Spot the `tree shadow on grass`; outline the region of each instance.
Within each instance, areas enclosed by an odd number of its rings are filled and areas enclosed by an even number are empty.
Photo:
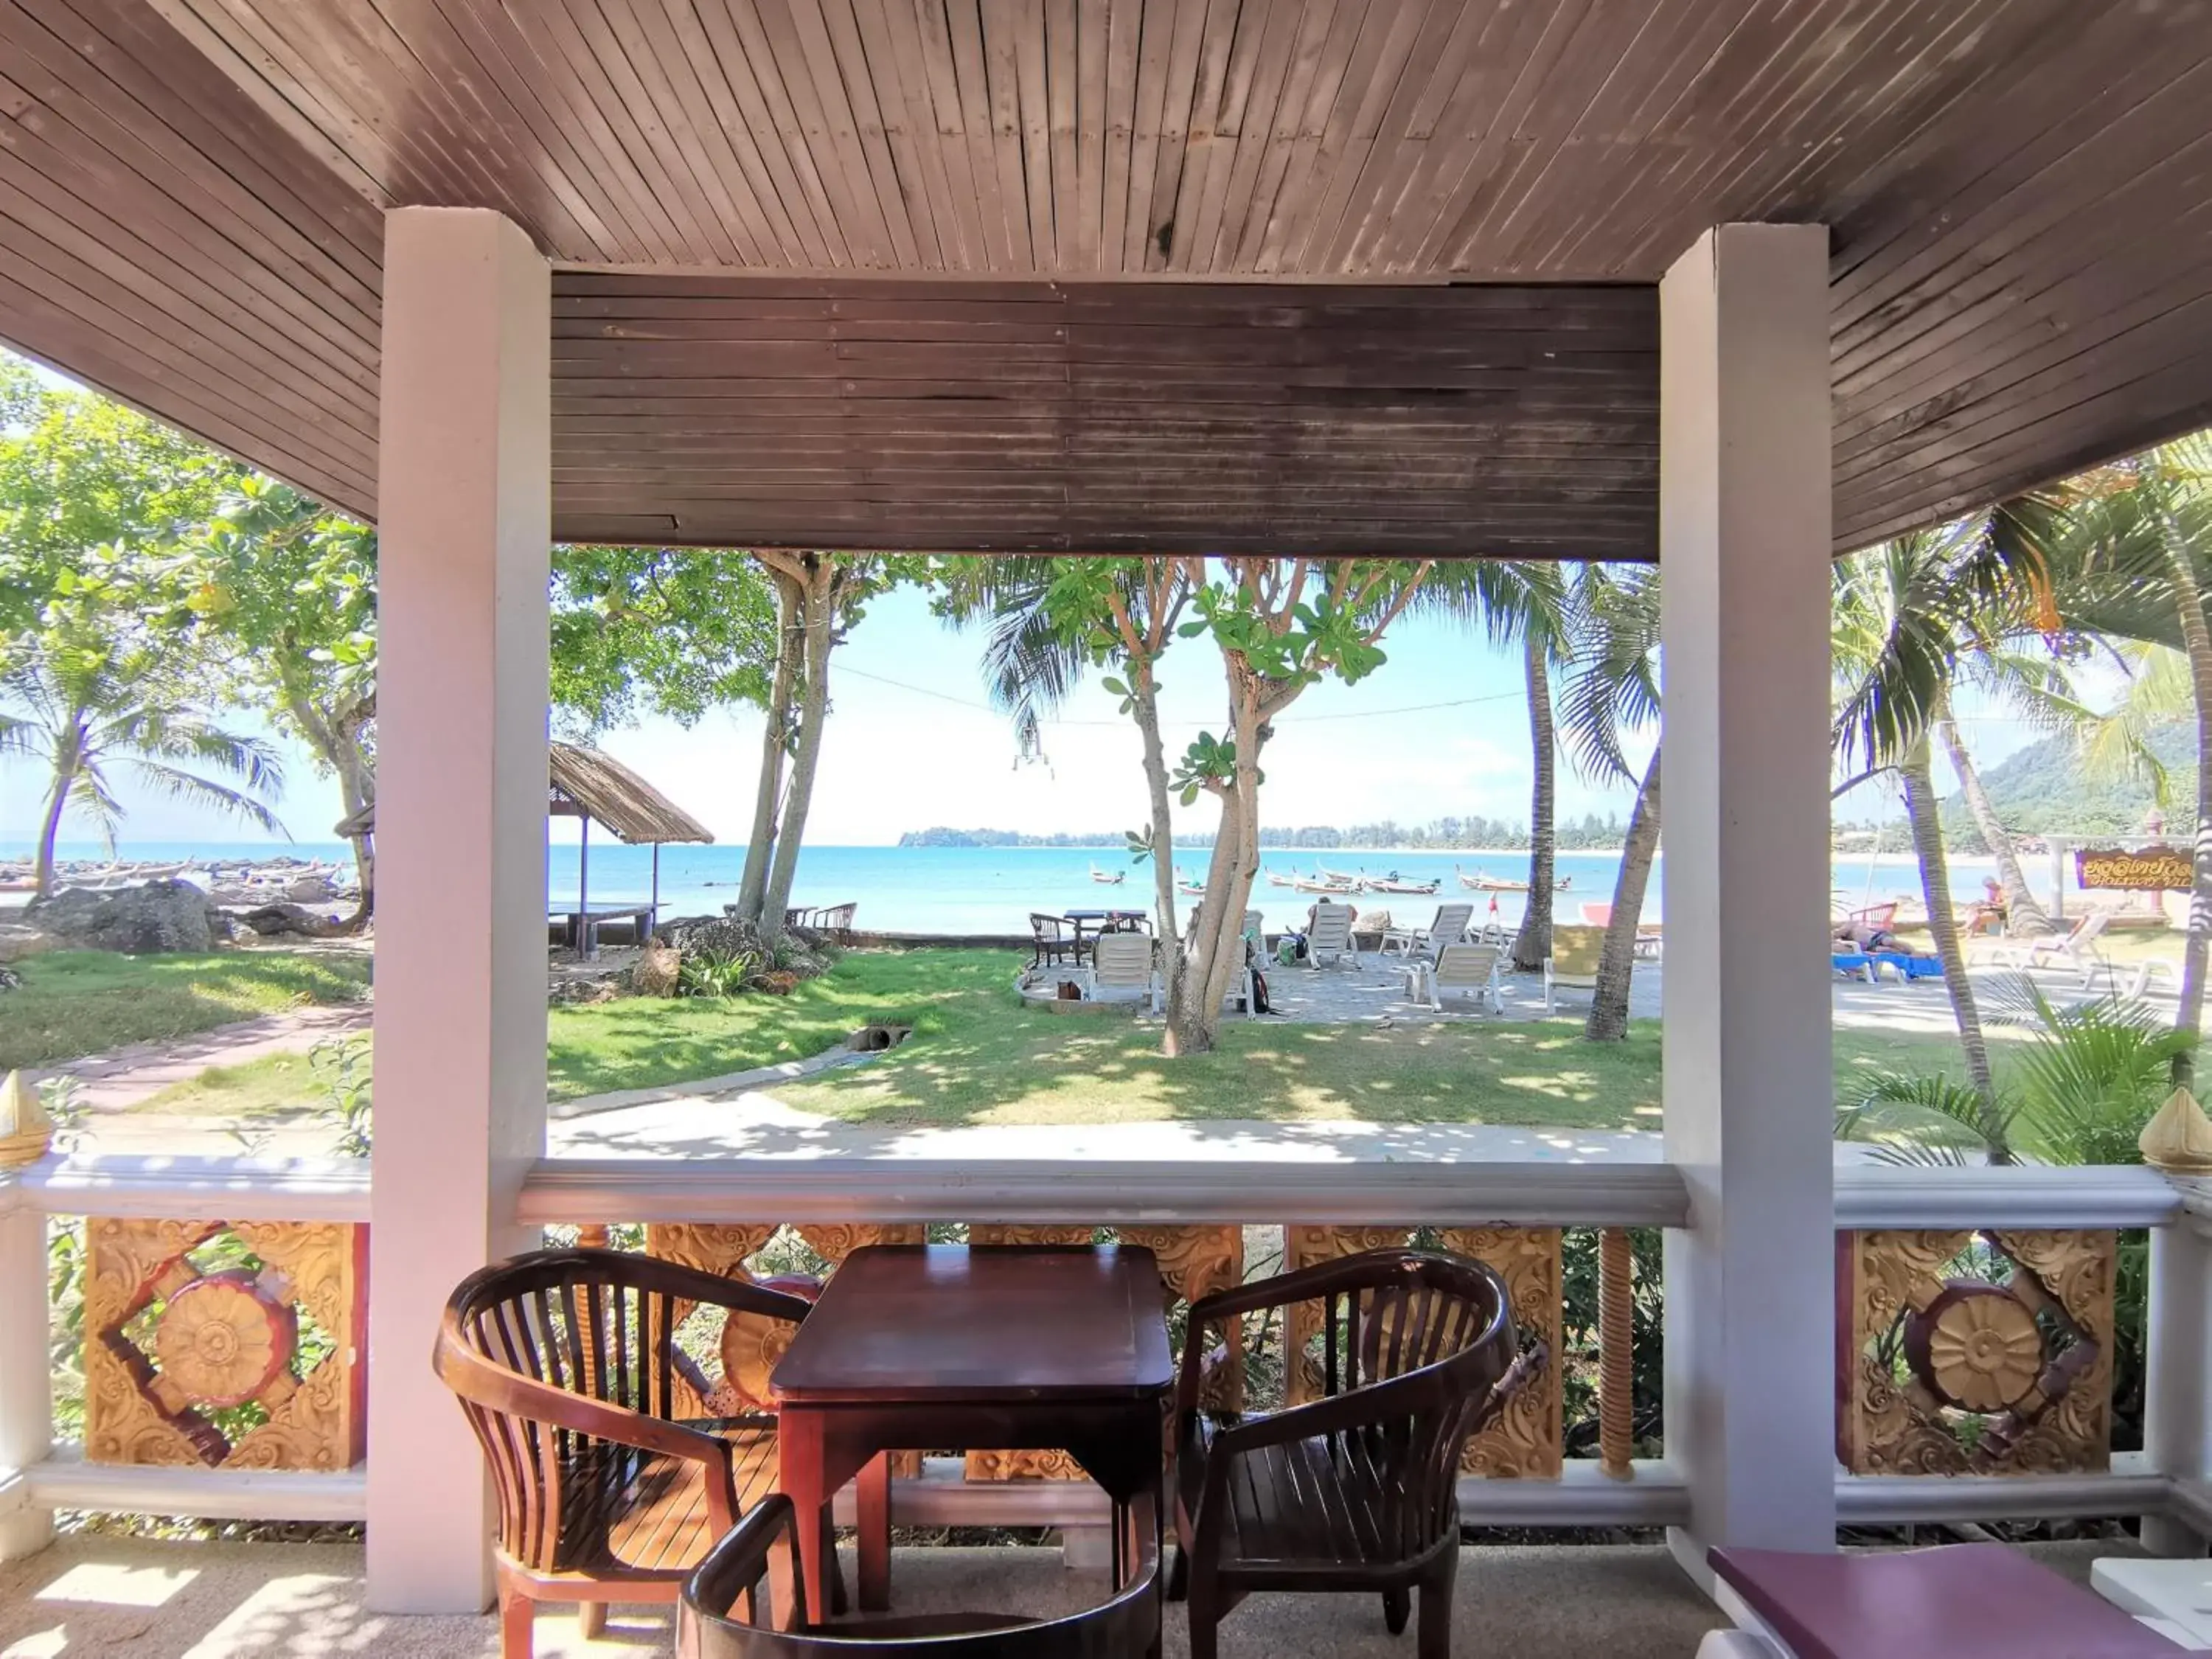
[[[1477,1123],[1623,1128],[1656,1127],[1659,1095],[1657,1032],[1637,1031],[1626,1043],[1595,1048],[1581,1042],[1574,1023],[1486,1021],[1386,1028],[1364,1023],[1316,1024],[1237,1021],[1226,1025],[1213,1054],[1168,1059],[1158,1053],[1159,1027],[1100,1015],[1059,1017],[1029,1008],[1006,1008],[1000,1020],[914,1042],[867,1067],[831,1075],[775,1095],[800,1109],[874,1126],[1231,1120]]]

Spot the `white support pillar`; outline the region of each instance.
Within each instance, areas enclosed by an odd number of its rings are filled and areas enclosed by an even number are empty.
[[[2147,1321],[2145,1449],[2155,1470],[2179,1484],[2212,1482],[2212,1239],[2204,1218],[2188,1212],[2171,1225],[2151,1231]],[[2174,1516],[2144,1516],[2141,1538],[2145,1547],[2161,1556],[2192,1557],[2203,1554],[2206,1542],[2188,1522]]]
[[[1727,1544],[1814,1550],[1834,1546],[1832,996],[1828,988],[1831,438],[1826,230],[1820,226],[1724,225],[1705,234],[1661,283],[1661,493],[1664,779],[1664,1124],[1668,1158],[1680,1167],[1692,1194],[1691,1227],[1667,1237],[1665,1350],[1667,1454],[1688,1479],[1692,1522],[1672,1540],[1686,1566],[1705,1581],[1704,1547]]]
[[[518,227],[490,210],[408,208],[386,216],[380,472],[379,862],[374,1038],[376,1103],[372,1208],[368,1570],[370,1603],[383,1612],[479,1612],[489,1603],[492,1506],[479,1451],[429,1362],[444,1301],[467,1273],[532,1243],[513,1218],[523,1176],[545,1147],[545,945],[550,515],[550,270]]]
[[[42,1549],[52,1538],[52,1511],[31,1503],[25,1471],[47,1458],[52,1448],[52,1408],[46,1215],[22,1194],[17,1175],[0,1170],[0,1563],[14,1560]]]

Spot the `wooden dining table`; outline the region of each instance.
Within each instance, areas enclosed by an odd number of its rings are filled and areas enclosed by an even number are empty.
[[[1152,1252],[1135,1246],[864,1246],[840,1266],[773,1371],[769,1386],[779,1407],[779,1481],[800,1515],[801,1567],[809,1607],[823,1607],[831,1533],[829,1501],[849,1480],[884,1482],[884,1490],[862,1493],[864,1511],[886,1512],[886,1453],[893,1450],[1065,1449],[1114,1500],[1114,1577],[1118,1588],[1129,1553],[1133,1500],[1150,1493],[1157,1519],[1164,1476],[1163,1409],[1174,1377],[1161,1281]],[[889,1606],[888,1529],[864,1513],[859,1540],[859,1603],[865,1610]]]

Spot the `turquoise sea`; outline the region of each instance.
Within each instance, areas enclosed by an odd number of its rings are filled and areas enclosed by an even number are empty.
[[[800,858],[793,902],[810,906],[857,902],[857,923],[866,929],[957,933],[1026,932],[1028,913],[1110,905],[1150,908],[1150,868],[1133,865],[1120,847],[1086,848],[830,847],[808,847]],[[1445,897],[1466,896],[1486,911],[1492,895],[1463,892],[1455,878],[1459,872],[1525,880],[1526,853],[1269,851],[1262,871],[1310,876],[1316,868],[1442,882],[1436,899],[1370,893],[1353,902],[1414,915]],[[735,898],[744,853],[740,845],[668,846],[661,849],[659,894],[663,915],[714,913]],[[344,843],[238,844],[125,842],[119,852],[127,860],[302,858],[349,861]],[[594,840],[590,850],[590,897],[594,901],[647,899],[653,885],[651,848]],[[1918,872],[1911,860],[1893,854],[1875,861],[1862,854],[1838,859],[1832,887],[1852,904],[1917,891]],[[1609,900],[1619,860],[1613,854],[1562,853],[1556,870],[1570,884],[1559,899],[1559,915],[1571,920],[1579,902]],[[549,848],[549,904],[573,906],[578,888],[577,847],[570,842]],[[1304,912],[1313,897],[1262,882],[1253,899],[1271,927]],[[1954,890],[1962,900],[1978,897],[1989,861],[1954,858],[1949,864]],[[1202,880],[1209,853],[1185,848],[1177,864],[1193,881]],[[1521,893],[1495,894],[1500,921],[1517,923],[1526,898]],[[64,858],[102,859],[100,847],[81,843],[61,848]],[[1092,866],[1126,876],[1117,887],[1092,882]],[[1654,877],[1645,918],[1660,920],[1660,884]],[[2046,879],[2045,860],[2028,860],[2031,883]],[[21,855],[27,848],[9,844],[0,855]]]

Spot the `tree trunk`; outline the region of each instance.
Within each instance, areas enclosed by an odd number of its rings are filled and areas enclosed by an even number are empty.
[[[1164,991],[1164,1007],[1173,1011],[1180,1006],[1182,963],[1180,936],[1176,920],[1177,895],[1173,870],[1173,841],[1169,774],[1161,736],[1155,674],[1149,660],[1133,664],[1130,681],[1135,718],[1143,745],[1143,763],[1150,801],[1158,941]]]
[[[36,854],[34,872],[36,896],[47,897],[53,889],[56,841],[75,774],[76,762],[65,756],[57,758],[51,789],[46,800]]]
[[[1620,1041],[1626,1036],[1634,956],[1638,926],[1661,831],[1662,795],[1662,750],[1656,747],[1637,796],[1625,837],[1608,926],[1601,949],[1597,979],[1584,1035],[1588,1041]]]
[[[1232,882],[1243,830],[1241,810],[1233,789],[1220,795],[1220,818],[1210,858],[1206,884],[1206,896],[1200,902],[1188,943],[1188,955],[1178,975],[1176,999],[1169,1004],[1162,1053],[1170,1057],[1211,1052],[1218,1034],[1219,1004],[1217,997],[1209,1013],[1206,999],[1213,960],[1221,948],[1221,929],[1225,912],[1216,896],[1225,894]]]
[[[837,580],[836,568],[825,561],[808,582],[803,607],[805,622],[805,683],[797,749],[769,873],[761,903],[759,927],[763,937],[775,938],[781,933],[800,850],[826,724],[830,655],[833,647]]]
[[[1249,686],[1232,691],[1232,714],[1237,754],[1236,770],[1230,791],[1224,796],[1221,827],[1216,841],[1190,956],[1182,982],[1182,1008],[1169,1026],[1164,1051],[1171,1055],[1211,1052],[1217,1043],[1223,1000],[1244,962],[1243,918],[1258,872],[1258,754],[1263,720],[1257,708],[1258,689]]]
[[[2178,602],[2179,619],[2190,672],[2197,731],[2197,794],[2193,844],[2193,878],[2176,1024],[2177,1030],[2192,1036],[2200,1032],[2206,980],[2209,942],[2212,942],[2212,636],[2189,546],[2168,516],[2163,518],[2161,539]],[[2177,1055],[2172,1066],[2177,1083],[2188,1083],[2193,1073],[2193,1055],[2185,1050]]]
[[[1512,949],[1512,964],[1517,972],[1538,972],[1550,953],[1554,902],[1556,745],[1545,645],[1537,630],[1524,626],[1523,635],[1534,775],[1531,805],[1531,850],[1527,908]]]
[[[1925,736],[1917,741],[1900,765],[1908,817],[1921,869],[1923,890],[1929,929],[1952,1003],[1972,1085],[1987,1100],[1994,1100],[1994,1088],[1987,1047],[1966,963],[1949,884],[1947,859],[1941,832],[1939,805],[1932,775],[1932,755]]]
[[[339,784],[345,819],[350,819],[366,811],[374,799],[374,769],[361,740],[361,732],[368,718],[367,702],[327,714],[314,704],[304,690],[295,688],[283,692],[287,713],[319,760],[333,773]],[[359,896],[353,914],[343,920],[336,931],[349,934],[360,933],[374,914],[374,869],[373,831],[348,836],[356,860]]]
[[[1998,865],[2000,883],[2006,897],[2008,930],[2027,936],[2051,933],[2051,922],[2028,886],[2010,836],[2002,823],[1959,731],[1956,721],[1948,708],[1935,725],[1936,732],[1958,778],[1965,802],[1987,848]]]
[[[779,600],[778,648],[766,712],[755,813],[737,903],[739,918],[758,923],[775,842],[777,814],[782,793],[791,709],[805,637],[799,622],[800,591],[797,584],[779,570],[769,572]]]

